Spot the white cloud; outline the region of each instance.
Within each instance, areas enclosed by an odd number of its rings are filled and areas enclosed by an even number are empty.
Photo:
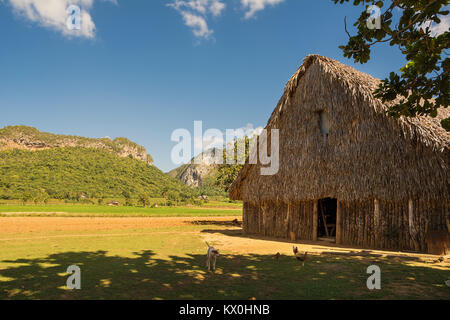
[[[167,6],[172,7],[180,13],[186,26],[190,27],[197,38],[210,39],[214,31],[208,26],[208,17],[211,15],[218,18],[226,8],[226,4],[221,0],[171,0],[171,3],[167,4]],[[245,18],[248,19],[254,17],[256,13],[264,9],[268,6],[274,6],[285,1],[286,0],[239,0],[243,9],[245,10]]]
[[[213,0],[211,4],[210,5],[209,9],[214,16],[220,16],[222,12],[226,7],[226,5],[218,0]]]
[[[243,7],[247,10],[245,14],[245,18],[247,19],[251,18],[255,16],[256,12],[263,10],[268,6],[274,6],[280,3],[284,2],[284,0],[241,0],[241,3]]]
[[[91,39],[95,37],[95,30],[96,28],[90,13],[89,12],[92,8],[95,0],[7,0],[15,13],[30,21],[38,24],[44,27],[55,30],[68,37],[82,37]],[[80,14],[81,20],[80,30],[71,30],[67,27],[66,23],[69,16],[66,10],[71,5],[79,6],[81,10]],[[117,0],[101,0],[118,5]]]
[[[423,28],[430,27],[431,37],[436,37],[444,33],[445,32],[449,32],[450,26],[450,15],[445,15],[447,16],[440,16],[441,22],[437,24],[431,21],[425,23],[419,26]]]
[[[206,131],[202,137],[195,137],[194,140],[194,148],[198,150],[203,150],[205,151],[211,148],[215,147],[221,149],[223,148],[225,140],[224,139],[224,133],[219,130],[218,130],[216,135],[207,132]],[[219,131],[221,135],[221,136],[218,135]]]
[[[222,163],[223,158],[221,152],[216,153],[214,156],[211,156],[210,151],[215,150],[234,150],[234,142],[239,140],[238,146],[238,150],[242,150],[237,153],[237,157],[238,163],[245,164],[245,152],[240,152],[245,149],[245,145],[242,139],[247,136],[247,137],[252,138],[261,134],[265,128],[259,127],[254,128],[253,124],[249,123],[246,126],[235,129],[229,129],[221,130],[212,128],[203,132],[201,136],[194,136],[194,158],[193,162],[198,164],[203,163]],[[230,155],[231,159],[235,159],[233,155]],[[229,132],[230,136],[226,136]]]
[[[258,127],[254,128],[254,125],[250,123],[249,122],[246,126],[236,129],[236,131],[239,131],[244,133],[237,137],[239,138],[243,138],[244,136],[251,137],[256,135],[259,136],[262,132],[264,128],[262,127]]]
[[[213,147],[221,148],[225,146],[226,138],[226,130],[210,129],[205,131],[201,137],[194,137],[194,148],[198,149],[202,149],[206,150]],[[253,124],[249,123],[247,125],[236,129],[232,129],[235,135],[234,138],[241,139],[246,136],[248,137],[259,136],[262,132],[264,128],[261,126],[255,128]]]
[[[208,15],[212,15],[216,17],[221,15],[226,6],[224,3],[219,0],[192,0],[188,1],[176,0],[167,5],[173,8],[180,13],[186,26],[190,27],[197,38],[210,39],[214,31],[209,28],[207,21]]]
[[[212,34],[213,34],[213,30],[209,29],[208,25],[205,18],[200,15],[198,15],[185,11],[180,11],[181,14],[183,18],[185,25],[191,28],[195,36],[198,37],[202,38],[209,39]]]

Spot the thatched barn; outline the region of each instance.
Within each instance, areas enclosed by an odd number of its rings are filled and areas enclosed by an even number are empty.
[[[230,198],[244,201],[243,223],[244,233],[297,240],[325,240],[334,241],[338,244],[369,248],[422,251],[443,253],[448,244],[450,201],[450,134],[441,127],[440,120],[450,114],[448,109],[440,109],[438,117],[394,118],[387,116],[385,110],[389,107],[373,96],[373,92],[378,86],[379,80],[326,57],[311,55],[306,58],[303,64],[287,83],[285,91],[269,120],[266,129],[279,129],[279,172],[271,176],[260,175],[261,164],[251,165],[247,162],[230,189]]]

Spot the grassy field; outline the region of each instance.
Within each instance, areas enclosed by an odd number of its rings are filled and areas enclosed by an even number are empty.
[[[233,203],[221,202],[212,202],[200,207],[196,206],[174,207],[160,207],[156,208],[146,207],[134,207],[120,206],[116,207],[104,205],[62,204],[42,205],[24,205],[14,204],[0,205],[0,216],[55,216],[59,215],[70,216],[100,216],[123,217],[139,216],[143,217],[156,216],[213,216],[233,216],[242,214],[242,205]]]
[[[449,264],[429,263],[415,257],[398,258],[387,255],[351,255],[318,253],[316,244],[308,247],[312,252],[304,267],[291,256],[291,243],[243,237],[240,228],[230,223],[235,217],[190,218],[186,217],[158,218],[124,218],[18,217],[0,217],[0,299],[253,299],[450,299],[450,288],[443,283],[450,278]],[[382,272],[382,289],[370,291],[366,288],[367,267],[373,264],[379,265]],[[71,265],[78,265],[81,269],[81,290],[70,291],[66,287],[66,268]],[[221,250],[216,272],[208,272],[205,267],[206,240]],[[278,262],[273,258],[276,252],[282,253]]]

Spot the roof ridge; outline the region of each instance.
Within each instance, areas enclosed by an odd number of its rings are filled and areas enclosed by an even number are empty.
[[[377,87],[381,80],[331,58],[317,54],[310,54],[305,57],[302,64],[292,76],[286,84],[283,94],[271,115],[267,123],[266,128],[270,126],[282,114],[285,107],[289,104],[290,100],[297,90],[300,81],[309,68],[315,63],[319,63],[326,67],[324,69],[327,74],[335,76],[339,80],[344,81],[349,87],[354,86],[353,90],[357,89],[365,91],[364,98],[367,102],[373,105],[376,112],[383,113],[394,102],[384,103],[373,95],[373,90]],[[450,110],[445,108],[439,108],[438,117],[434,118],[427,116],[419,116],[414,118],[400,117],[396,119],[406,135],[419,137],[422,136],[419,140],[429,146],[435,147],[441,150],[446,148],[450,148],[450,133],[445,131],[442,127],[439,120],[450,115]]]

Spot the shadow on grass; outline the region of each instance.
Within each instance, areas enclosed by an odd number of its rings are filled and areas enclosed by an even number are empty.
[[[409,298],[450,299],[450,289],[441,284],[450,276],[450,272],[408,265],[403,263],[390,263],[386,259],[360,260],[349,257],[311,257],[303,268],[297,260],[283,254],[277,262],[272,255],[223,255],[219,257],[216,272],[208,272],[205,267],[205,255],[172,256],[166,259],[157,258],[151,250],[136,252],[130,257],[108,255],[106,251],[86,252],[68,252],[53,254],[43,258],[33,259],[21,259],[0,262],[10,266],[0,271],[0,299],[252,299],[310,299]],[[367,266],[374,263],[380,264],[383,274],[382,290],[371,291],[366,288]],[[65,288],[68,275],[66,271],[69,265],[78,265],[81,269],[81,290],[69,290]]]
[[[240,227],[242,226],[242,222],[235,219],[233,220],[228,221],[206,220],[198,220],[190,222],[191,224],[198,225],[212,225],[223,226],[236,227]]]
[[[292,241],[288,239],[282,238],[269,237],[260,235],[250,234],[243,234],[243,229],[203,229],[201,233],[217,233],[232,237],[246,238],[250,239],[276,241],[282,243],[296,244],[317,245],[312,249],[317,249],[322,251],[324,247],[328,247],[327,251],[322,252],[323,255],[335,255],[359,257],[376,257],[399,258],[410,261],[423,261],[421,257],[417,256],[410,256],[403,254],[387,253],[393,251],[386,250],[386,253],[382,253],[382,249],[378,250],[374,250],[362,248],[358,248],[357,246],[351,246],[339,245],[334,243],[303,240]],[[435,261],[440,257],[437,255]],[[419,253],[418,251],[413,253]]]

